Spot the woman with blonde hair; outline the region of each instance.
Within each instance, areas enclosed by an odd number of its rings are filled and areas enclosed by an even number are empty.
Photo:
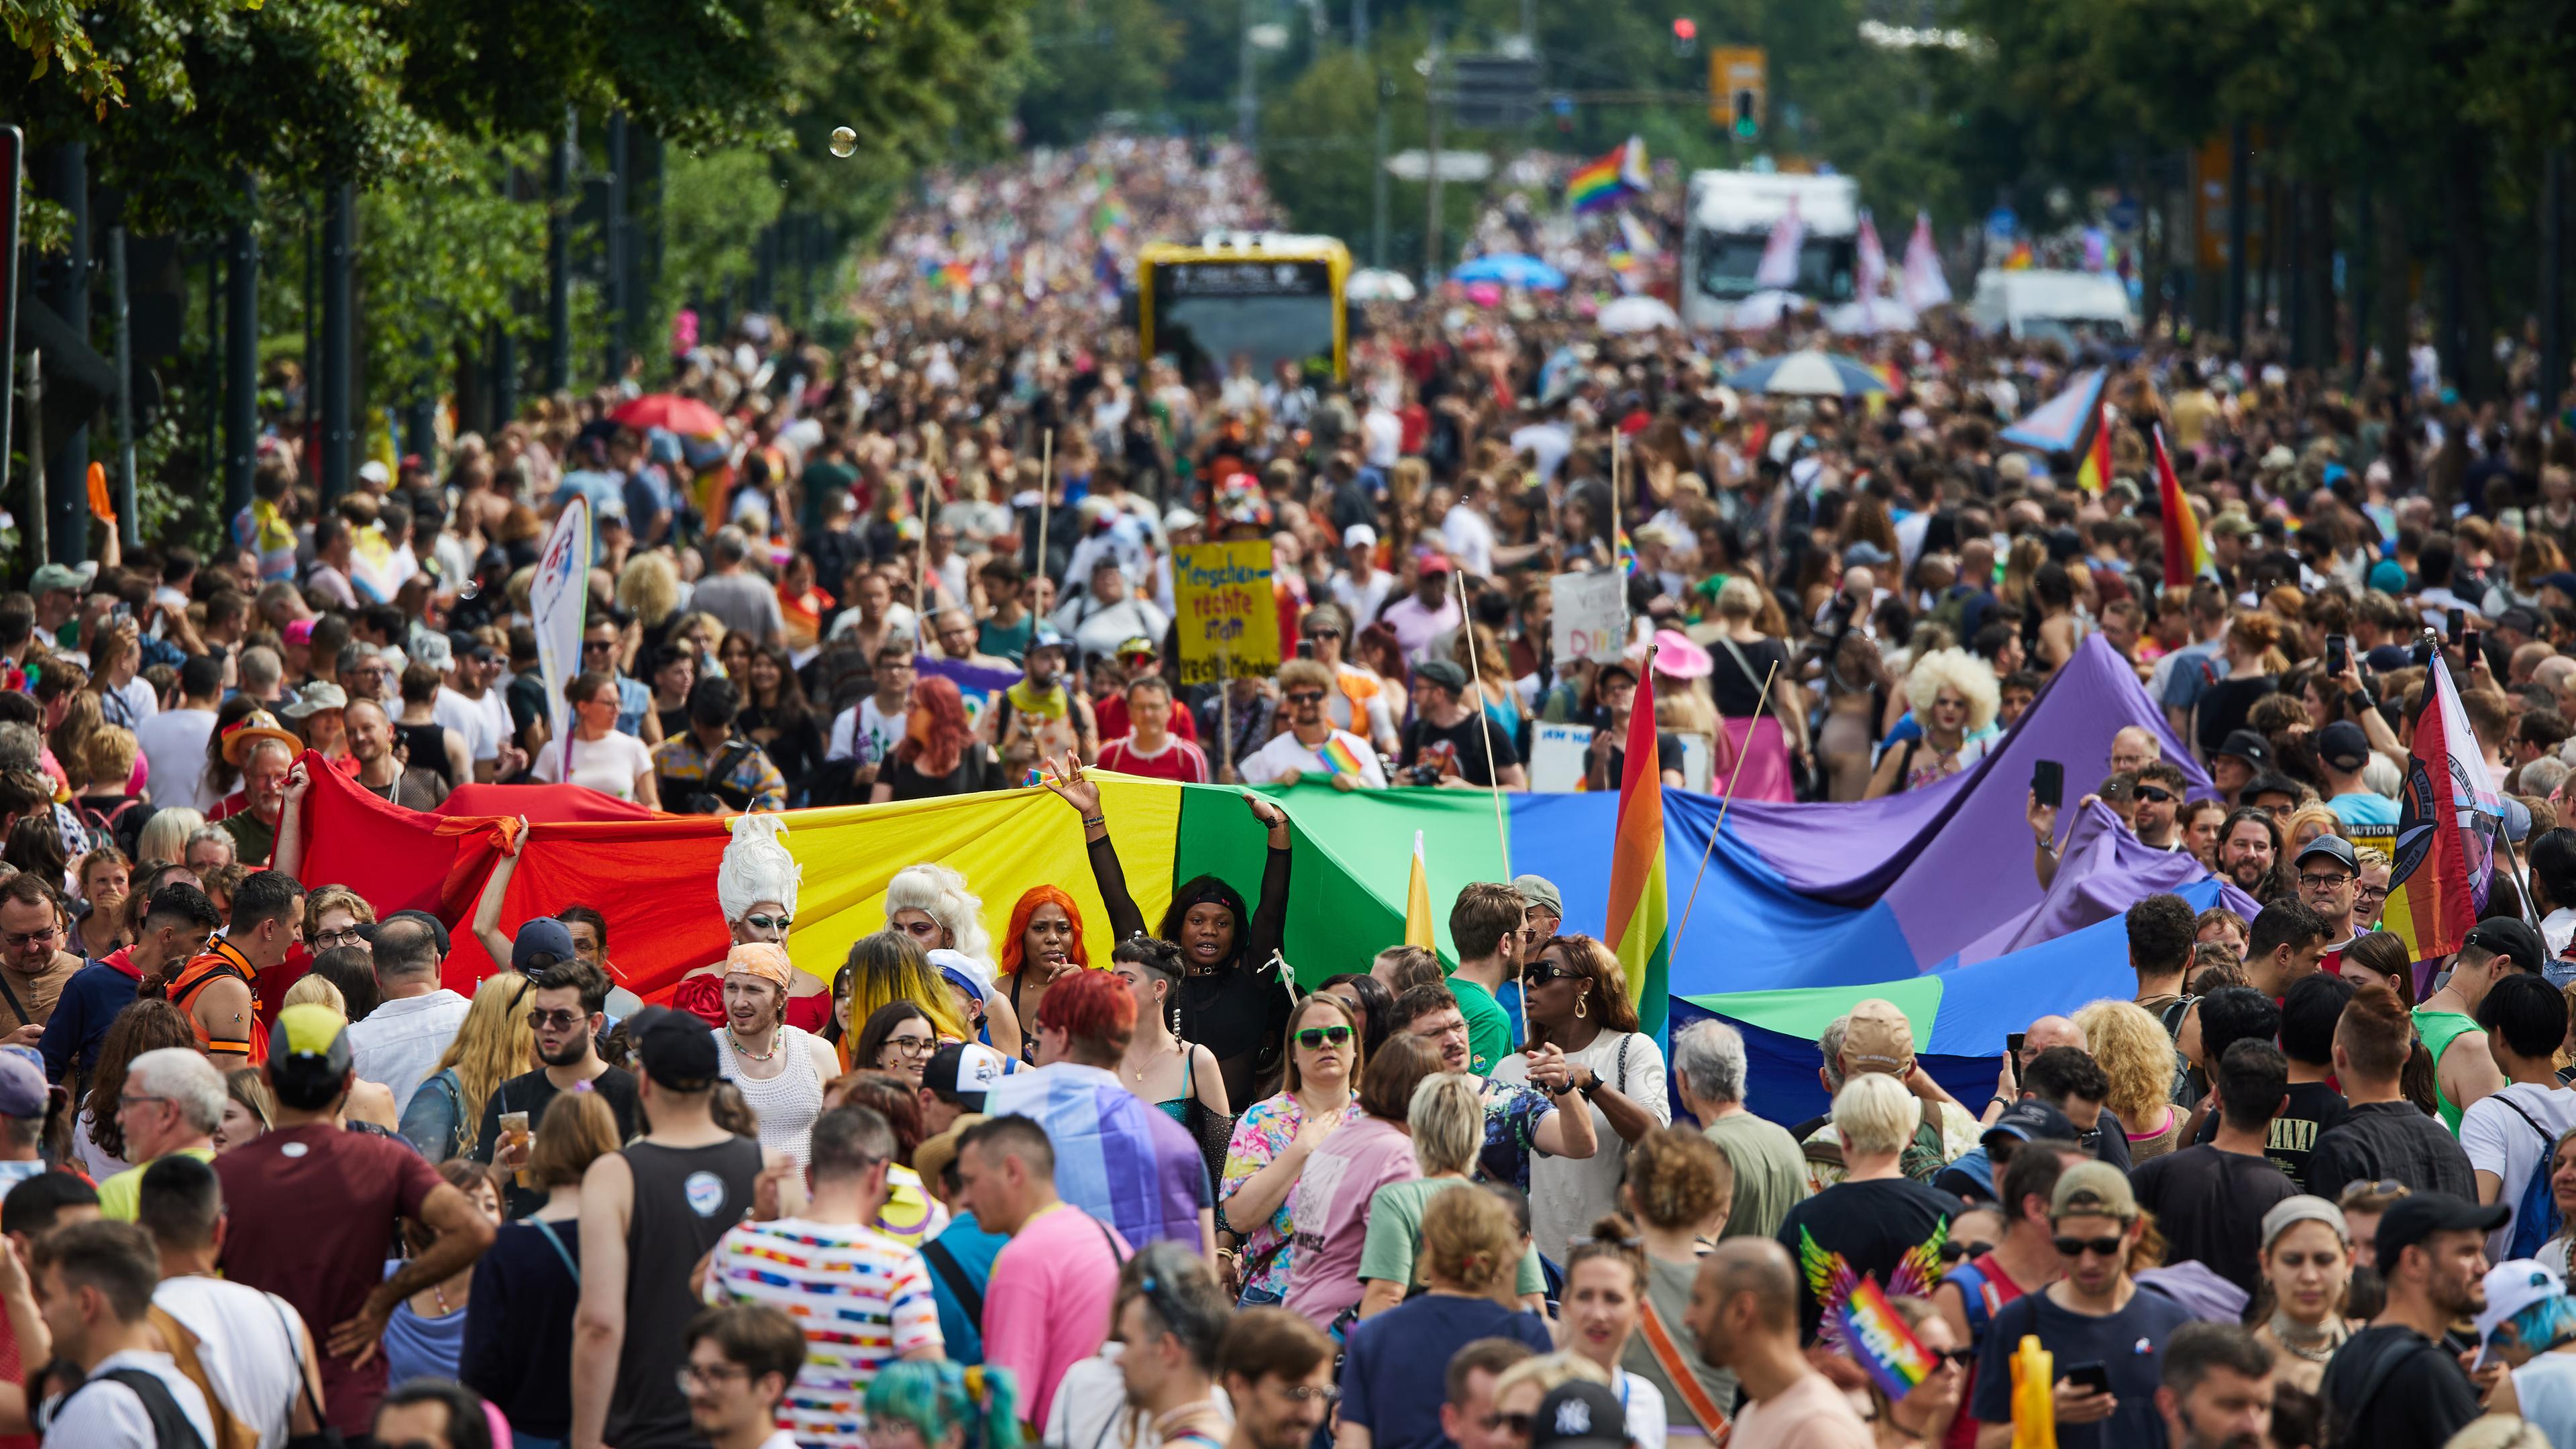
[[[2324,836],[2341,835],[2344,830],[2340,819],[2332,809],[2322,805],[2309,805],[2296,810],[2289,818],[2286,829],[2292,861],[2313,841]]]
[[[1898,1294],[1887,1299],[1890,1307],[1926,1351],[1936,1356],[1933,1371],[1901,1398],[1892,1400],[1873,1379],[1867,1387],[1873,1411],[1868,1417],[1877,1449],[1904,1449],[1944,1443],[1963,1406],[1965,1371],[1960,1360],[1950,1356],[1967,1347],[1928,1299]]]
[[[1716,631],[1710,642],[1712,668],[1707,685],[1720,720],[1713,774],[1736,779],[1735,799],[1787,801],[1794,797],[1790,758],[1809,754],[1807,723],[1787,644],[1762,626],[1766,604],[1776,614],[1777,605],[1751,576],[1739,574],[1725,579],[1715,596]],[[1750,751],[1741,778],[1734,776],[1736,755]]]
[[[732,818],[730,839],[720,859],[716,883],[718,902],[733,945],[765,942],[785,946],[797,907],[803,869],[778,839],[789,829],[778,814],[745,812]],[[690,1012],[713,1028],[722,1027],[727,1018],[721,991],[726,964],[719,960],[685,974],[669,999],[672,1007]],[[808,971],[792,972],[784,1022],[803,1031],[819,1033],[834,1009],[829,989]]]
[[[1240,1240],[1243,1255],[1237,1272],[1240,1307],[1275,1305],[1284,1297],[1292,1266],[1294,1222],[1288,1205],[1311,1153],[1360,1112],[1353,1089],[1366,1067],[1359,1015],[1336,996],[1319,992],[1300,1001],[1287,1020],[1286,1082],[1281,1092],[1250,1106],[1235,1123],[1217,1192],[1232,1235]]]
[[[659,640],[661,626],[679,606],[679,578],[670,558],[659,552],[645,552],[632,559],[618,577],[615,589],[615,603],[634,617],[649,639]]]
[[[2273,1205],[2262,1217],[2259,1263],[2263,1281],[2255,1300],[2256,1338],[2273,1351],[2283,1381],[2310,1394],[2317,1393],[2327,1361],[2352,1331],[2344,1314],[2354,1265],[2349,1227],[2342,1211],[2322,1198],[2299,1194]]]
[[[1648,1262],[1638,1243],[1635,1226],[1624,1217],[1611,1214],[1593,1225],[1587,1235],[1575,1241],[1566,1259],[1560,1337],[1563,1350],[1589,1360],[1609,1374],[1621,1407],[1632,1449],[1662,1449],[1666,1441],[1668,1406],[1658,1385],[1621,1365],[1622,1356],[1638,1336],[1649,1276]]]
[[[486,978],[476,990],[467,1014],[430,1076],[415,1090],[401,1117],[401,1134],[432,1163],[473,1151],[486,1102],[501,1083],[534,1068],[534,1033],[524,1006],[531,988],[527,977],[504,970]]]
[[[991,969],[992,955],[990,936],[981,919],[982,901],[969,890],[962,874],[945,866],[926,862],[899,870],[888,883],[885,899],[887,928],[908,935],[925,951],[942,948],[955,950]]]
[[[1483,1105],[1474,1078],[1466,1073],[1442,1072],[1423,1077],[1411,1089],[1404,1121],[1420,1176],[1379,1187],[1369,1201],[1357,1274],[1361,1287],[1357,1316],[1366,1320],[1397,1306],[1423,1281],[1423,1222],[1432,1199],[1470,1183],[1483,1139]],[[1543,1305],[1545,1281],[1534,1244],[1516,1268],[1511,1292],[1525,1305]],[[1398,1051],[1397,1042],[1419,1039],[1398,1036],[1389,1040],[1381,1055]]]
[[[844,1039],[855,1045],[855,1030],[885,1006],[901,1000],[919,1006],[942,1041],[970,1041],[970,1027],[955,1010],[955,999],[944,978],[915,939],[904,932],[890,929],[870,934],[853,943],[833,986],[836,1011],[844,997],[848,1014]]]
[[[2154,1015],[2131,1002],[2104,998],[2086,1005],[2073,1016],[2091,1054],[2110,1080],[2107,1106],[2124,1126],[2133,1166],[2174,1150],[2186,1115],[2171,1100],[2174,1070],[2173,1042]]]
[[[1921,736],[1886,748],[1862,798],[1874,798],[1929,786],[1960,772],[1983,757],[1993,737],[1986,735],[2000,710],[2000,689],[1992,666],[1965,650],[1953,648],[1931,651],[1915,663],[1904,684]]]
[[[139,861],[184,862],[188,837],[206,823],[202,812],[189,807],[173,806],[154,810],[138,834],[134,856]]]

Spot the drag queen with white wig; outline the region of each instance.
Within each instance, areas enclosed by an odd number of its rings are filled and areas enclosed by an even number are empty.
[[[717,876],[718,901],[733,944],[767,943],[785,946],[796,911],[802,869],[779,840],[788,829],[777,814],[745,813],[732,818],[732,837],[723,854]],[[694,970],[681,980],[670,1001],[673,1006],[693,1013],[715,1028],[726,1022],[722,985],[727,968],[721,961]],[[832,1014],[829,989],[810,972],[791,972],[785,1022],[808,1032],[820,1032]]]
[[[1020,1056],[1021,1028],[1007,995],[991,989],[995,976],[990,935],[981,917],[982,901],[968,890],[964,876],[951,868],[924,862],[898,871],[889,882],[885,901],[888,927],[912,937],[925,952],[952,951],[967,959],[975,970],[945,970],[969,1016],[983,1022],[988,1043],[1012,1057]]]

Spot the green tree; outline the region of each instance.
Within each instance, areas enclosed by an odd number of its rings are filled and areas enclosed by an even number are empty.
[[[1154,0],[1033,0],[1028,18],[1030,52],[1029,79],[1017,106],[1029,143],[1066,144],[1087,136],[1101,116],[1120,111],[1151,115],[1161,110],[1172,69],[1181,56],[1184,26],[1168,9]]]

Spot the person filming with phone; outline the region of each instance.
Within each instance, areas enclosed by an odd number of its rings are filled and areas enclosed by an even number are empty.
[[[2065,1277],[2005,1305],[1994,1315],[1979,1362],[1971,1411],[1978,1422],[1977,1449],[2007,1449],[2013,1442],[2011,1357],[2025,1336],[2035,1336],[2053,1358],[2056,1434],[2061,1449],[2162,1449],[2167,1431],[2156,1401],[2163,1345],[2192,1315],[2173,1299],[2138,1289],[2130,1266],[2146,1226],[2126,1176],[2106,1162],[2080,1162],[2062,1172],[2050,1199],[2053,1240]]]

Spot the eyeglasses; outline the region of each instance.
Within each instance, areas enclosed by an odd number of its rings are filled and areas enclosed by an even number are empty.
[[[934,1037],[897,1036],[886,1039],[881,1046],[881,1051],[892,1050],[908,1057],[916,1056],[925,1057],[935,1053],[938,1045]]]
[[[1973,1363],[1975,1356],[1975,1350],[1967,1348],[1954,1348],[1947,1350],[1925,1350],[1936,1363],[1944,1363],[1965,1369]]]
[[[317,951],[363,943],[364,938],[358,926],[352,925],[344,928],[314,932],[310,939],[310,946]]]
[[[1327,1405],[1337,1402],[1342,1392],[1333,1385],[1309,1385],[1301,1384],[1284,1388],[1280,1392],[1291,1401],[1303,1403],[1319,1401]]]
[[[2124,1235],[2115,1234],[2091,1239],[2081,1239],[2068,1236],[2057,1236],[2052,1239],[2054,1249],[2062,1257],[2075,1258],[2087,1253],[2108,1258],[2120,1257],[2125,1251],[2126,1240]]]
[[[1350,1028],[1344,1024],[1325,1027],[1301,1029],[1296,1035],[1297,1045],[1310,1050],[1316,1050],[1327,1044],[1337,1046],[1345,1044],[1351,1037]]]
[[[2389,894],[2389,888],[2385,886],[2376,887],[2365,884],[2358,887],[2357,896],[2362,899],[2369,900],[2384,900]]]
[[[2351,875],[2342,873],[2303,873],[2298,876],[2301,885],[2315,889],[2328,889],[2337,888],[2354,879]]]
[[[22,949],[34,945],[53,941],[60,936],[62,929],[58,926],[30,932],[0,934],[0,942],[12,949]]]
[[[583,1023],[586,1018],[582,1013],[568,1009],[532,1009],[527,1014],[527,1022],[533,1029],[542,1030],[550,1029],[567,1030]]]
[[[2154,803],[2168,803],[2177,799],[2174,794],[2160,787],[2140,785],[2133,788],[2133,795],[2137,800]]]
[[[165,1096],[151,1095],[125,1094],[118,1097],[117,1106],[119,1111],[127,1110],[139,1104],[155,1102],[168,1102],[174,1099]]]
[[[1508,1430],[1514,1437],[1524,1439],[1531,1437],[1535,1429],[1536,1417],[1534,1413],[1508,1413],[1492,1415],[1488,1420],[1488,1428],[1498,1427]]]
[[[728,1363],[704,1366],[692,1363],[684,1363],[675,1370],[674,1380],[684,1395],[702,1382],[722,1382],[735,1379],[747,1381],[751,1378],[750,1370],[743,1366]]]
[[[1315,689],[1305,689],[1286,693],[1283,697],[1290,704],[1307,704],[1320,703],[1325,697],[1324,691]]]
[[[616,647],[618,641],[612,640],[583,640],[582,647],[584,652],[611,650]]]
[[[743,918],[744,924],[758,930],[775,930],[783,934],[791,927],[792,919],[785,915],[772,916],[758,913],[748,914]]]

